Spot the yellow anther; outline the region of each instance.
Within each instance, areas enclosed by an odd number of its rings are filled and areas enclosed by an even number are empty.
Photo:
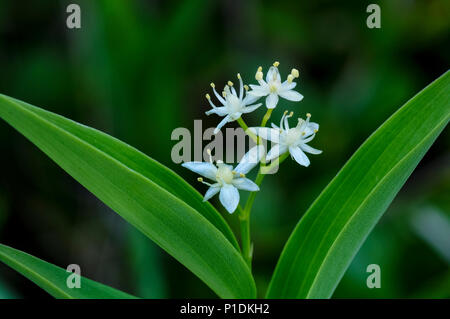
[[[290,111],[287,110],[285,111],[284,111],[283,115],[285,115]]]
[[[293,79],[294,81],[294,76],[291,74],[289,74],[287,78],[287,81],[290,83],[292,83]]]
[[[299,76],[299,71],[297,69],[293,68],[291,71],[291,75],[295,78],[298,78]]]
[[[258,81],[263,79],[263,73],[260,71],[258,71],[255,76],[255,79],[258,80]]]
[[[238,175],[242,178],[245,177],[245,174],[241,173]]]
[[[257,72],[262,72],[262,68],[260,65],[257,70]]]
[[[232,173],[233,175],[237,174],[237,172],[233,170]]]
[[[317,133],[319,131],[316,129],[314,129],[314,133]]]
[[[244,88],[247,92],[249,89],[248,85],[244,85]]]
[[[289,115],[288,116],[288,117],[292,117],[294,113],[292,110]]]
[[[214,83],[210,83],[210,86],[213,88],[215,88],[215,84]]]
[[[273,64],[274,67],[278,67],[280,63],[277,61],[276,60]]]
[[[197,181],[202,182],[203,182],[203,178],[199,177],[198,176]]]
[[[312,116],[310,115],[312,114],[308,113],[306,115],[308,118]]]
[[[224,90],[222,93],[223,98],[224,97],[226,97],[226,92]]]
[[[210,100],[210,96],[211,95],[207,94],[205,95],[206,99]]]
[[[233,86],[233,82],[229,81],[227,83],[230,87]]]
[[[241,76],[239,72],[237,75],[238,80],[239,79],[241,79]]]
[[[307,133],[304,132],[302,132],[302,136],[303,136]]]

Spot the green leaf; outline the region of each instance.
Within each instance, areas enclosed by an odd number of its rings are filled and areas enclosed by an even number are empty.
[[[302,218],[291,235],[281,255],[271,281],[267,294],[267,298],[329,298],[364,241],[421,159],[447,124],[450,117],[450,72],[447,72],[410,100],[373,133],[351,158],[315,201]]]
[[[141,231],[200,278],[222,298],[252,298],[256,295],[253,277],[236,247],[234,237],[220,215],[208,205],[201,202],[201,196],[174,173],[131,147],[105,134],[39,108],[0,94],[0,116],[30,140],[79,182],[131,224]]]
[[[30,280],[43,289],[55,298],[70,299],[130,299],[136,297],[102,284],[83,277],[81,277],[81,287],[69,289],[66,283],[71,273],[67,272],[66,270],[23,252],[4,245],[0,244],[0,260]]]

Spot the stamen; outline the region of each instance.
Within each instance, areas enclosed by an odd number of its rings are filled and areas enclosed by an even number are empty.
[[[241,173],[238,175],[242,178],[246,177],[245,176],[245,174]]]
[[[273,64],[274,67],[278,67],[280,63],[277,61],[276,60]]]
[[[303,136],[306,134],[303,130],[302,135]]]
[[[229,81],[227,82],[228,86],[232,87],[233,86],[233,82]]]
[[[244,85],[244,88],[247,92],[249,89],[248,85]]]
[[[224,91],[223,90],[222,95],[225,99],[226,95],[226,92]]]
[[[260,65],[257,70],[257,72],[262,72],[262,68]]]
[[[286,110],[283,114],[283,115],[280,121],[280,126],[279,124],[280,129],[284,130],[284,124],[283,126],[284,119],[286,115],[287,113],[288,115],[288,111]]]
[[[295,78],[298,78],[299,76],[299,71],[297,69],[293,68],[291,71],[291,75]]]
[[[255,78],[258,82],[259,81],[263,79],[263,73],[260,71],[258,71],[255,76]]]
[[[206,99],[210,100],[210,96],[211,95],[207,94],[205,95]]]
[[[210,83],[210,86],[213,88],[215,88],[215,84],[213,83],[214,82]]]
[[[203,178],[199,177],[198,179],[197,177],[197,181],[198,181],[206,185],[211,187],[213,185],[209,183],[204,181]]]
[[[292,83],[293,79],[294,81],[294,76],[291,74],[290,73],[287,77],[287,79],[288,83]]]
[[[309,118],[312,116],[310,115],[312,114],[308,113],[305,115]]]
[[[213,164],[213,160],[212,157],[211,149],[207,149],[207,153],[209,156],[209,160],[211,164]]]
[[[243,83],[240,73],[238,73],[237,76],[239,80],[239,99],[243,99],[244,90]]]
[[[319,131],[316,129],[314,129],[314,133],[317,133]]]

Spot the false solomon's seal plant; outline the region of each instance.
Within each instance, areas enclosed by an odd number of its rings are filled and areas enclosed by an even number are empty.
[[[283,82],[276,62],[267,72],[265,79],[262,68],[257,68],[256,85],[244,86],[240,74],[238,90],[229,81],[220,95],[213,86],[214,95],[220,106],[206,96],[212,108],[207,113],[221,117],[216,132],[229,122],[237,121],[256,143],[236,165],[229,165],[214,159],[210,153],[208,161],[184,163],[185,167],[201,175],[200,181],[210,186],[204,197],[172,170],[129,145],[99,131],[11,97],[0,94],[0,117],[28,139],[100,200],[186,267],[222,298],[330,298],[332,294],[358,250],[416,166],[448,123],[450,116],[450,72],[445,73],[413,97],[371,134],[306,211],[294,229],[282,251],[266,292],[257,290],[251,268],[252,250],[249,228],[250,211],[264,176],[289,156],[304,168],[310,164],[309,154],[321,153],[310,145],[319,128],[309,114],[293,123],[294,113],[285,112],[279,123],[266,126],[274,109],[284,100],[299,101],[304,97],[295,90],[299,72],[294,68]],[[68,274],[65,269],[0,243],[0,261],[22,274],[56,298],[134,298],[134,296],[83,277],[80,289],[70,289],[66,283]],[[207,200],[217,194],[227,212],[237,214],[241,222],[241,246],[223,216]],[[248,128],[242,117],[263,105],[268,109],[259,126]],[[244,206],[239,204],[239,191],[251,192]],[[253,169],[259,169],[253,182],[247,175]],[[265,150],[263,141],[272,141],[272,148]]]
[[[204,198],[205,202],[218,193],[221,203],[229,213],[234,213],[238,208],[241,230],[242,254],[250,268],[253,250],[250,238],[250,215],[253,203],[255,199],[255,194],[250,195],[244,208],[239,205],[240,197],[238,189],[253,192],[258,191],[264,174],[270,171],[270,165],[278,165],[289,153],[296,162],[306,167],[311,163],[305,153],[320,154],[321,152],[306,144],[312,140],[319,129],[319,125],[310,121],[311,114],[307,112],[306,119],[298,118],[298,123],[294,128],[289,127],[288,119],[293,117],[294,112],[285,111],[280,121],[279,127],[272,123],[272,128],[264,127],[271,116],[273,110],[277,105],[280,97],[292,101],[302,101],[303,95],[293,89],[297,86],[295,80],[299,76],[299,71],[294,68],[283,83],[278,68],[280,63],[276,61],[268,70],[265,82],[262,66],[258,67],[255,77],[259,85],[250,84],[251,91],[243,82],[241,75],[237,74],[239,82],[239,94],[234,87],[232,81],[228,81],[224,88],[221,96],[216,90],[215,84],[211,83],[214,94],[222,105],[218,107],[212,102],[209,93],[205,96],[212,108],[205,115],[216,114],[224,117],[213,131],[216,135],[226,123],[236,121],[257,144],[244,155],[234,170],[231,165],[227,165],[219,160],[216,167],[213,162],[211,152],[208,148],[209,162],[186,162],[181,165],[201,175],[197,180],[209,186]],[[249,128],[241,116],[253,111],[260,107],[263,103],[254,103],[266,95],[265,104],[267,111],[262,120],[260,127]],[[245,174],[255,167],[260,162],[260,170],[254,182],[247,178]],[[268,140],[275,144],[267,154],[261,139]],[[210,182],[204,181],[203,177],[207,178]]]

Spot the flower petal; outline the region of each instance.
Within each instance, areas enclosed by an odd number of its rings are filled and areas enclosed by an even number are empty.
[[[257,101],[260,97],[260,96],[248,94],[251,92],[249,92],[242,101],[243,104],[245,105],[249,105]]]
[[[201,162],[195,161],[193,162],[186,162],[182,164],[182,166],[192,171],[212,180],[216,180],[216,176],[217,168],[216,166],[210,163],[206,162]]]
[[[281,97],[291,101],[300,101],[303,99],[303,95],[293,90],[288,90],[286,91],[279,91],[278,94]]]
[[[262,86],[254,85],[250,85],[250,86],[252,90],[253,91],[249,91],[248,94],[259,97],[268,95],[270,92],[268,86]]]
[[[266,82],[269,83],[270,81],[274,81],[281,82],[281,77],[279,71],[277,67],[271,66],[273,67],[270,67],[266,75]]]
[[[261,106],[263,104],[261,103],[257,103],[259,104],[250,105],[246,107],[245,107],[241,110],[243,114],[244,113],[249,113],[255,110]]]
[[[268,153],[266,157],[266,161],[270,161],[278,157],[282,154],[286,152],[288,149],[289,148],[285,145],[278,144],[274,145]]]
[[[224,125],[231,120],[231,119],[230,115],[227,115],[227,117],[226,115],[214,130],[213,133],[216,134],[217,134]]]
[[[275,143],[278,143],[280,139],[280,131],[281,130],[272,128],[264,127],[252,127],[248,129],[253,133],[257,135],[266,140],[268,140]]]
[[[208,189],[204,196],[203,202],[204,200],[204,202],[208,200],[219,192],[221,188],[220,187],[218,183],[216,183]]]
[[[228,184],[223,184],[225,185],[221,188],[219,197],[220,201],[225,208],[230,214],[234,212],[236,209],[239,203],[239,193],[237,189],[237,188],[232,185]]]
[[[271,93],[266,98],[266,106],[268,109],[272,109],[276,107],[277,104],[279,99],[277,94]]]
[[[297,162],[301,165],[307,167],[310,165],[310,162],[308,158],[304,152],[298,147],[289,147],[289,151],[292,156],[296,162]]]
[[[297,83],[295,82],[290,82],[290,84],[287,80],[283,82],[279,90],[280,91],[282,91],[291,90],[295,88]]]
[[[204,113],[207,115],[214,114],[216,114],[220,116],[225,116],[228,112],[226,107],[217,107],[215,108],[210,110]]]
[[[310,146],[306,144],[302,144],[298,146],[305,152],[312,154],[321,154],[322,152],[323,151],[313,148]]]
[[[238,173],[246,174],[258,164],[264,154],[264,147],[261,145],[256,145],[247,152],[241,159],[238,165],[236,166],[235,171]]]
[[[245,178],[235,178],[237,179],[233,179],[233,185],[238,189],[250,191],[259,191],[259,186],[249,179]]]

